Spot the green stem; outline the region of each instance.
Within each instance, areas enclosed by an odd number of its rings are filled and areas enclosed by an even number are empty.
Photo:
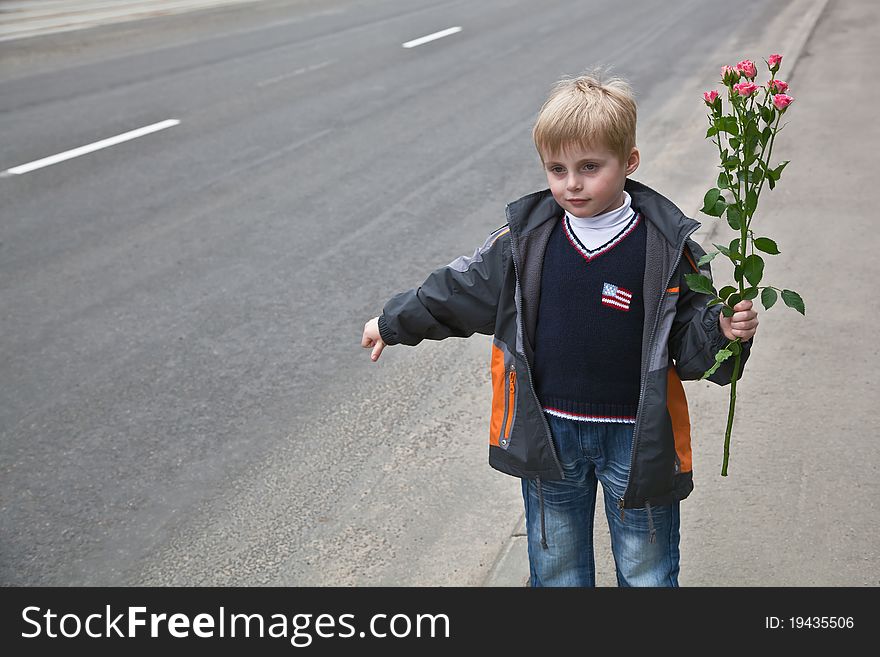
[[[716,133],[717,138],[716,145],[719,151],[719,157],[721,161],[721,169],[728,177],[728,182],[730,182],[730,174],[724,164],[722,141],[722,132],[720,131]],[[728,186],[729,191],[732,193],[737,204],[739,204],[738,186],[739,182],[738,180],[737,188],[733,188],[732,186]],[[713,115],[710,119],[710,125],[715,126],[715,119],[720,117],[716,117]],[[729,136],[728,138],[728,146],[729,144]]]
[[[738,122],[740,126],[739,145],[738,153],[740,158],[740,165],[738,168],[738,182],[743,182],[743,201],[740,206],[743,212],[740,230],[740,243],[737,255],[739,256],[740,270],[741,276],[737,282],[740,298],[744,290],[743,283],[744,276],[743,269],[744,262],[746,255],[747,241],[748,219],[747,203],[749,187],[749,173],[748,168],[745,164],[746,152],[746,121],[743,114],[740,112],[738,107],[734,103],[734,108],[737,114]]]
[[[766,163],[767,161],[764,156],[769,144],[770,151],[772,152],[772,146],[773,138],[775,135],[775,129],[771,131],[771,138],[766,142],[762,145],[762,149],[759,158],[759,162],[765,165],[765,177],[766,175]],[[767,106],[767,100],[769,96],[769,92],[765,90],[765,99],[763,104],[762,102],[762,108]],[[777,114],[777,126],[778,124],[779,114]],[[770,153],[767,153],[767,159],[769,159]]]
[[[768,174],[769,165],[767,163],[770,159],[772,155],[772,150],[776,135],[778,131],[778,126],[782,116],[781,111],[777,115],[775,124],[768,144],[766,160],[763,157],[763,148],[762,151],[762,162],[765,167],[765,174],[761,179],[760,184],[756,191],[756,197],[759,198],[765,180]],[[750,225],[752,216],[746,216],[746,224]]]
[[[727,425],[726,429],[725,438],[723,460],[721,475],[727,477],[727,470],[728,466],[730,438],[732,429],[734,416],[736,399],[736,385],[739,374],[741,361],[741,351],[735,355],[734,369],[731,381],[731,390]]]
[[[746,210],[745,203],[741,203],[740,199],[746,199],[748,190],[748,173],[746,168],[743,163],[745,151],[745,135],[743,130],[744,126],[743,116],[740,112],[735,101],[732,100],[731,104],[738,118],[738,124],[740,128],[738,138],[739,145],[737,149],[737,154],[739,157],[740,164],[737,170],[737,189],[735,196],[738,206],[740,204],[743,211],[743,220],[746,221]],[[742,183],[744,192],[740,197],[739,190]]]

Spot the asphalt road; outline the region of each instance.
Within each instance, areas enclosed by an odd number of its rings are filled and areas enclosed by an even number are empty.
[[[798,13],[803,1],[739,1],[732,24],[718,19],[732,10],[725,0],[658,2],[491,0],[484,2],[302,0],[295,3],[265,2],[0,43],[0,171],[173,118],[175,126],[33,171],[0,178],[0,583],[38,585],[186,584],[191,585],[480,585],[522,513],[518,481],[487,466],[489,337],[388,348],[376,364],[359,345],[363,325],[394,292],[417,285],[430,270],[472,250],[504,220],[504,203],[545,186],[529,132],[538,108],[554,80],[599,64],[629,79],[640,97],[641,179],[691,210],[706,187],[706,158],[680,155],[704,145],[692,122],[702,116],[697,100],[723,64],[787,12]],[[415,47],[401,44],[455,26],[462,31]],[[726,413],[725,392],[712,391],[718,408]]]

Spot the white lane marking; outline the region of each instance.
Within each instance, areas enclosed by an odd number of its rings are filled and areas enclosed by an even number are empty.
[[[276,83],[281,81],[310,71],[317,70],[337,61],[338,60],[332,59],[321,63],[306,67],[300,68],[290,73],[285,74],[261,81],[256,84],[260,87]]]
[[[423,44],[461,31],[463,27],[456,26],[409,41],[402,44],[402,47],[407,48],[415,47]]]
[[[70,159],[155,132],[177,125],[181,122],[175,119],[171,119],[153,124],[93,143],[9,169],[0,175],[15,175],[25,173]]]

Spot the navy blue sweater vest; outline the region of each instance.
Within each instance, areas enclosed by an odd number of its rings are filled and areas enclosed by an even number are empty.
[[[535,358],[534,377],[536,392],[543,408],[551,413],[585,421],[634,422],[639,400],[644,307],[642,297],[646,251],[646,231],[644,218],[637,212],[630,224],[606,244],[592,250],[586,248],[577,238],[562,216],[550,235],[543,264],[539,307],[535,339]]]

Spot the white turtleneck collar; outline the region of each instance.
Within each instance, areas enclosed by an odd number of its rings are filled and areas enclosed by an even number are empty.
[[[616,238],[630,229],[630,225],[634,221],[635,213],[631,206],[631,196],[624,190],[624,203],[617,209],[588,218],[581,218],[573,216],[566,211],[565,220],[570,230],[581,244],[589,251],[599,250],[605,247]]]
[[[566,211],[565,213],[571,224],[576,230],[582,229],[603,230],[603,231],[614,228],[622,228],[632,218],[631,199],[630,195],[624,190],[624,202],[620,207],[614,210],[591,217],[581,218],[575,216]]]

